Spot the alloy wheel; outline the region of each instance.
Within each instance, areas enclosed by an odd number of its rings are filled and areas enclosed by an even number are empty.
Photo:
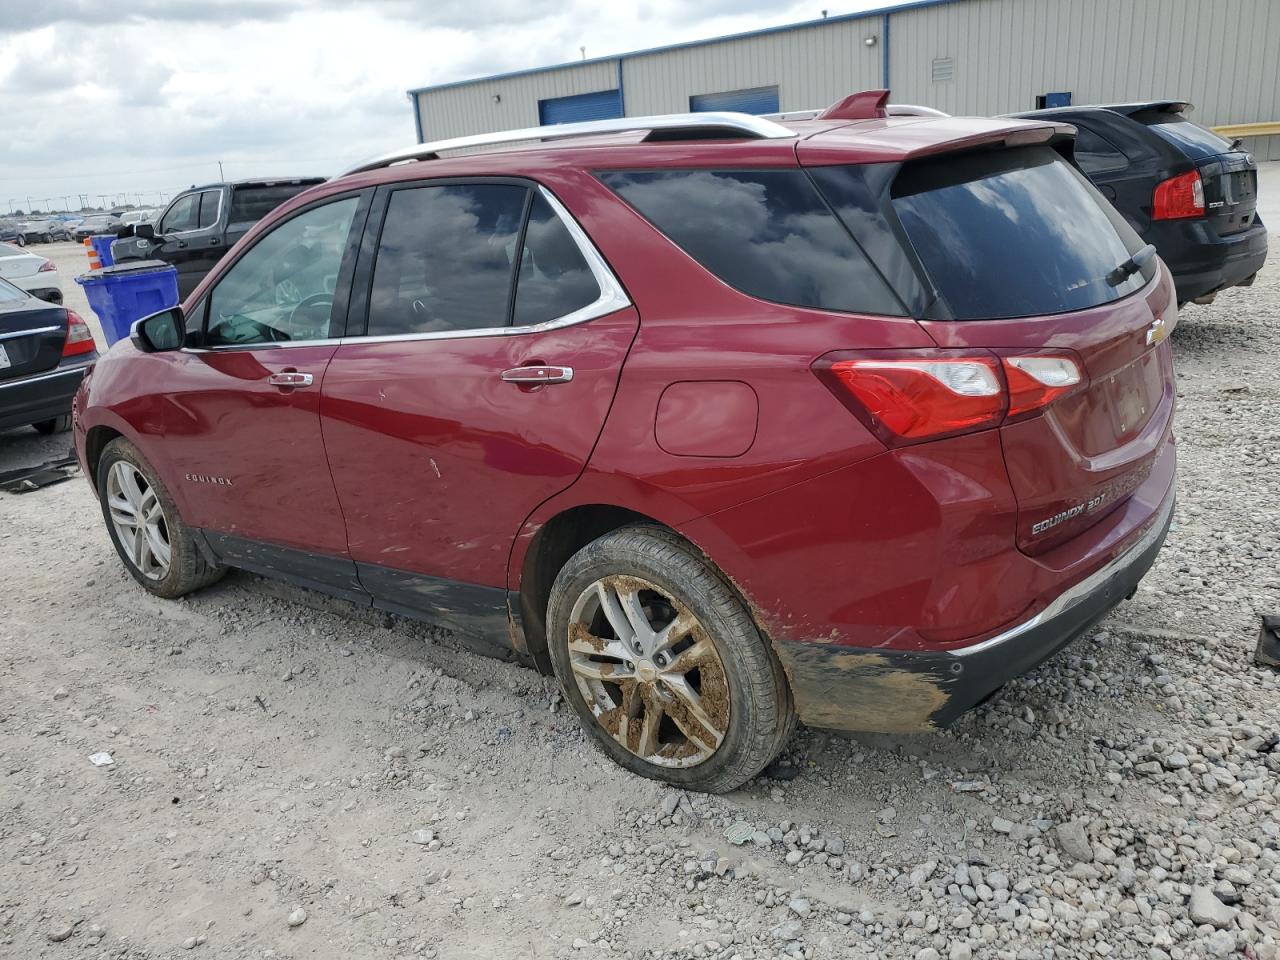
[[[164,512],[156,490],[134,465],[124,460],[117,460],[109,469],[107,480],[107,500],[112,524],[119,541],[133,566],[146,577],[153,580],[162,580],[169,572],[171,561],[171,549]]]
[[[726,671],[712,640],[692,612],[660,587],[637,577],[614,575],[593,582],[576,600],[570,616],[568,643],[570,664],[576,684],[597,722],[626,750],[647,762],[666,767],[692,767],[709,759],[720,746],[729,727],[730,699]]]

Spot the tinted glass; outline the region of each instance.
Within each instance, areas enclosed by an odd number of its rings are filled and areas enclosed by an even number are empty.
[[[211,292],[206,341],[211,346],[303,341],[328,338],[336,284],[358,199],[350,197],[306,211],[288,220],[264,236],[227,271]]]
[[[216,224],[219,211],[221,192],[217,191],[205,191],[200,194],[198,222],[198,228],[203,229],[210,228]]]
[[[228,223],[250,223],[258,221],[280,204],[308,188],[312,184],[283,184],[267,186],[245,186],[233,188]]]
[[[381,233],[370,294],[368,332],[372,336],[456,331],[507,326],[508,308],[518,236],[528,193],[524,186],[503,184],[435,185],[392,192]]]
[[[1209,156],[1214,156],[1231,151],[1231,143],[1209,130],[1189,121],[1167,113],[1134,115],[1136,119],[1149,126],[1152,131],[1183,150],[1190,156],[1197,159]]]
[[[169,209],[165,215],[159,233],[164,234],[169,234],[187,231],[195,229],[198,221],[199,194],[193,193],[179,198]]]
[[[892,187],[894,208],[926,270],[957,320],[1052,314],[1089,308],[1122,298],[1140,289],[1153,273],[1153,265],[1113,286],[1105,278],[1142,246],[1142,242],[1075,168],[1049,147],[1032,147],[934,159],[906,164]]]
[[[562,317],[593,303],[600,296],[600,289],[583,256],[566,227],[541,194],[535,194],[530,211],[520,265],[514,309],[514,324],[518,326],[538,324]]]
[[[14,302],[26,299],[28,295],[15,286],[0,278],[0,303],[7,302]]]
[[[1119,172],[1128,168],[1128,161],[1125,155],[1104,138],[1083,126],[1078,126],[1074,152],[1077,163],[1087,174],[1092,175]]]
[[[707,269],[742,292],[770,301],[832,310],[902,316],[905,311],[801,170],[747,171],[698,171],[624,172],[602,174],[604,182]]]

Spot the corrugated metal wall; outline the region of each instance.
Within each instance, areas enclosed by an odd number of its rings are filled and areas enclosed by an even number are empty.
[[[781,111],[822,107],[852,91],[879,86],[881,73],[881,48],[864,45],[865,36],[880,34],[880,17],[869,17],[783,32],[624,58],[623,69],[626,113],[635,116],[688,111],[690,95],[724,92],[756,87],[778,86]]]
[[[1034,108],[1036,94],[1070,90],[1074,104],[1180,96],[1197,104],[1193,118],[1204,125],[1280,120],[1280,0],[965,0],[889,13],[890,84],[895,102],[930,105],[956,114],[990,114]],[[690,95],[777,85],[783,112],[825,106],[847,93],[882,85],[882,16],[875,15],[621,57],[625,112],[632,116],[687,111]],[[537,124],[540,99],[612,89],[618,85],[618,60],[612,59],[429,90],[415,95],[426,140]],[[1280,137],[1246,141],[1260,158],[1280,159]],[[876,46],[865,46],[867,36],[877,37]]]
[[[1036,94],[1071,90],[1074,104],[1167,98],[1186,98],[1197,106],[1192,118],[1204,125],[1280,120],[1280,3],[1275,0],[968,0],[958,3],[897,12],[891,15],[891,84],[895,101],[927,104],[955,114],[989,114],[1034,108]],[[1280,137],[1247,141],[1259,157],[1280,159]],[[953,58],[952,80],[933,82],[933,60]]]
[[[538,126],[539,120],[538,102],[544,99],[614,89],[617,85],[616,61],[590,63],[528,74],[504,80],[490,81],[484,80],[416,94],[424,140],[434,140],[476,133]],[[494,95],[501,97],[499,102],[494,102]]]

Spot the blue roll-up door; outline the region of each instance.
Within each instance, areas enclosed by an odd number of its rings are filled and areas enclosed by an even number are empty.
[[[539,122],[544,125],[605,119],[618,118],[622,116],[621,98],[618,89],[547,99],[539,101]]]
[[[727,111],[759,115],[780,112],[778,86],[773,86],[719,93],[695,95],[689,98],[691,112]]]

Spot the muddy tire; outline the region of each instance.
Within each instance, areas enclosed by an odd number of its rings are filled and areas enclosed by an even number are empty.
[[[152,594],[165,598],[176,598],[213,583],[223,576],[225,568],[209,562],[201,552],[191,531],[183,522],[172,498],[153,468],[128,440],[118,437],[105,447],[96,467],[97,491],[109,535],[128,572]]]
[[[760,772],[780,751],[796,725],[794,707],[782,668],[737,592],[698,550],[671,532],[652,525],[632,525],[605,535],[580,550],[566,563],[553,584],[547,610],[549,652],[564,696],[596,744],[618,764],[637,774],[688,789],[716,793],[733,790]]]

